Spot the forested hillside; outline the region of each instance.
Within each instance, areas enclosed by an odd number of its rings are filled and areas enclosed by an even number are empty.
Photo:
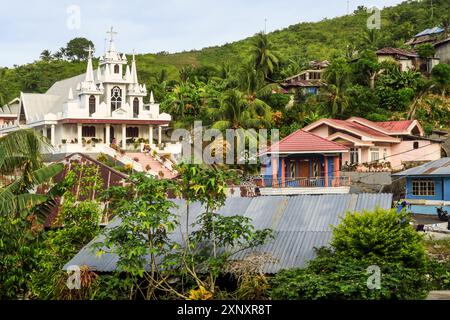
[[[239,119],[226,119],[230,106],[220,106],[242,94],[242,99],[247,100],[259,117],[258,126],[276,125],[282,128],[285,134],[318,118],[328,116],[344,118],[348,116],[359,115],[375,120],[414,118],[425,121],[428,129],[448,127],[449,100],[445,93],[447,84],[444,69],[439,79],[423,79],[419,74],[412,72],[402,74],[393,68],[383,67],[384,73],[377,77],[376,88],[370,88],[366,74],[381,71],[373,53],[379,48],[388,46],[403,47],[406,40],[424,29],[440,25],[449,19],[450,5],[449,0],[434,0],[432,13],[429,1],[406,1],[394,7],[385,8],[381,13],[382,21],[381,30],[368,30],[366,25],[369,14],[364,7],[359,7],[353,14],[313,23],[300,23],[266,35],[258,34],[253,37],[222,46],[206,48],[201,50],[171,54],[165,53],[137,55],[137,61],[140,80],[155,92],[156,99],[162,103],[162,108],[173,115],[178,125],[187,126],[194,119],[202,119],[210,124],[220,127],[226,123],[244,121]],[[13,68],[0,68],[0,105],[5,104],[21,92],[44,92],[56,81],[83,73],[86,63],[81,59],[67,59],[60,53],[52,55],[42,47],[44,51],[40,59],[33,63]],[[282,108],[286,103],[286,96],[267,94],[277,87],[275,83],[306,68],[309,61],[325,59],[333,61],[327,76],[327,89],[317,97],[300,97],[300,102],[289,111]],[[251,126],[247,124],[232,123],[233,126]]]

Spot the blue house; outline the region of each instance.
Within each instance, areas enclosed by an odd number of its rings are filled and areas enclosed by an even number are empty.
[[[348,193],[350,190],[350,181],[348,177],[342,177],[341,174],[342,153],[348,153],[348,148],[309,132],[302,130],[298,130],[261,153],[260,156],[266,156],[266,160],[262,160],[263,178],[259,184],[262,195],[278,195]]]
[[[450,158],[444,158],[395,174],[392,175],[397,178],[406,177],[406,192],[403,200],[409,205],[408,210],[415,214],[437,215],[437,208],[442,208],[450,213]]]

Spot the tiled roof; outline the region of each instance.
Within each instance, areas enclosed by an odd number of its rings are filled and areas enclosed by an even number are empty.
[[[402,121],[398,121],[378,122],[373,123],[385,129],[386,130],[393,132],[403,132],[407,130],[411,125],[414,122],[410,120],[406,120]]]
[[[418,54],[414,52],[401,49],[397,48],[396,48],[389,47],[378,50],[376,53],[379,55],[397,55],[404,56],[412,58],[414,58],[418,57]]]
[[[319,80],[291,80],[287,82],[281,84],[283,88],[284,87],[321,87],[323,84],[323,82]]]
[[[374,138],[387,139],[393,139],[390,136],[381,132],[358,123],[343,120],[329,119],[327,120],[341,127],[343,127],[350,131],[352,131],[356,130],[356,131]]]
[[[287,153],[291,152],[304,153],[310,152],[314,153],[321,152],[345,152],[349,150],[346,147],[331,141],[309,132],[302,130],[298,130],[282,140],[270,147],[264,154],[273,152],[282,153]]]

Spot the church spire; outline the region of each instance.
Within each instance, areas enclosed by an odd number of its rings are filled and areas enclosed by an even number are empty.
[[[137,70],[136,65],[135,54],[133,49],[133,55],[132,62],[131,73],[132,79],[131,79],[133,84],[138,84]]]
[[[92,60],[92,54],[93,50],[90,45],[88,51],[89,52],[87,68],[86,72],[85,81],[86,82],[94,82],[94,76]]]

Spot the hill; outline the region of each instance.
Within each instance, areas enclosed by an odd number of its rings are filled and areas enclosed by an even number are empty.
[[[366,21],[370,15],[364,7],[360,7],[353,14],[331,19],[325,19],[319,22],[301,23],[293,25],[281,30],[274,31],[268,35],[283,63],[292,59],[304,59],[315,60],[328,59],[337,52],[344,52],[350,49],[357,48],[358,44],[366,41]],[[205,48],[201,50],[169,54],[164,53],[156,54],[146,54],[137,56],[137,60],[141,81],[150,84],[153,78],[163,70],[166,70],[168,79],[179,79],[178,71],[185,66],[208,67],[219,68],[223,63],[238,64],[245,60],[252,41],[252,37],[221,46]],[[400,46],[413,35],[431,26],[439,25],[450,10],[450,3],[446,0],[434,0],[434,15],[432,19],[429,1],[406,1],[396,6],[383,9],[381,29],[375,40],[378,47],[391,46]],[[20,91],[31,92],[44,92],[56,81],[76,75],[84,72],[85,62],[51,61],[37,61],[33,63],[13,68],[0,68],[0,105],[6,103],[18,95]]]

